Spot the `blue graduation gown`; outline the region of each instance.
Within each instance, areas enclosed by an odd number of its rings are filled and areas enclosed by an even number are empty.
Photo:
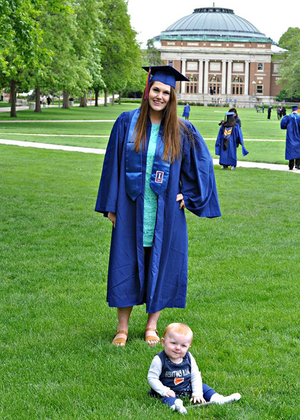
[[[104,161],[97,201],[95,210],[107,216],[107,212],[116,212],[116,226],[112,232],[108,277],[107,300],[110,307],[126,307],[146,303],[146,311],[152,313],[167,307],[185,308],[187,284],[188,244],[187,229],[184,210],[180,210],[176,197],[178,193],[183,193],[186,208],[198,216],[203,217],[217,217],[221,215],[217,195],[212,159],[207,147],[200,134],[190,122],[184,122],[193,133],[195,137],[194,148],[186,134],[182,134],[182,158],[170,165],[169,181],[166,190],[158,196],[157,216],[152,249],[147,279],[145,277],[143,243],[143,214],[145,174],[147,151],[142,151],[142,192],[134,202],[127,194],[125,187],[126,159],[126,134],[130,126],[131,119],[135,111],[122,113],[115,123],[111,133]],[[147,138],[149,142],[152,122],[148,121]]]
[[[286,136],[286,140],[285,159],[288,160],[296,159],[300,158],[300,116],[294,112],[289,115],[285,115],[282,119],[280,123],[281,129],[286,129],[287,131]]]
[[[229,139],[226,151],[223,147],[224,137],[224,126],[220,127],[215,146],[215,154],[220,156],[219,162],[221,166],[222,165],[237,167],[237,147],[241,144],[244,157],[249,152],[245,149],[243,139],[242,131],[239,124],[236,124],[233,128],[232,133]]]
[[[185,105],[182,116],[185,117],[189,117],[190,111],[190,107],[189,105]]]

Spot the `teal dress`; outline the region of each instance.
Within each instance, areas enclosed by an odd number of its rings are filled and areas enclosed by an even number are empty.
[[[150,187],[150,181],[155,153],[158,135],[159,134],[160,124],[152,124],[151,133],[149,141],[147,154],[146,173],[145,180],[144,203],[144,209],[143,232],[143,247],[152,247],[153,243],[154,232],[156,220],[157,210],[157,197]]]

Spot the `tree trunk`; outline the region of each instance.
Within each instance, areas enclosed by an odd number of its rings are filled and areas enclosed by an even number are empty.
[[[40,87],[38,84],[35,89],[35,108],[34,112],[40,113],[42,112],[41,105],[40,91]]]
[[[118,104],[121,105],[121,92],[119,92],[119,95]]]
[[[84,93],[82,97],[80,99],[80,105],[78,106],[83,107],[87,107],[87,102],[86,91],[84,91]]]
[[[63,103],[62,108],[64,109],[68,109],[70,108],[69,103],[69,95],[67,90],[63,90]]]
[[[112,92],[112,98],[111,105],[114,106],[115,102],[114,96],[114,92]]]
[[[15,80],[11,80],[10,83],[10,99],[11,103],[10,114],[11,117],[17,117],[16,108],[16,84]]]
[[[107,107],[107,90],[104,90],[104,106]]]
[[[95,106],[98,107],[98,102],[99,94],[99,90],[97,89],[95,89]]]

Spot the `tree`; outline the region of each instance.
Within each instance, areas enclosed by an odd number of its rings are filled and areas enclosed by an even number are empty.
[[[66,8],[65,13],[49,14],[45,15],[43,21],[43,26],[45,29],[44,41],[45,45],[52,53],[52,57],[44,83],[50,88],[63,92],[63,108],[69,108],[69,92],[73,95],[80,95],[84,98],[84,92],[88,89],[92,82],[92,78],[90,69],[93,57],[93,53],[97,39],[99,39],[102,30],[102,26],[99,18],[101,14],[101,2],[98,0],[73,0],[68,2],[70,6]],[[92,65],[95,72],[100,69],[100,63],[98,62]]]
[[[280,47],[289,51],[293,51],[298,48],[297,47],[300,37],[300,28],[296,27],[297,28],[289,27],[287,31],[282,35],[278,43]]]
[[[287,97],[291,98],[295,98],[300,96],[300,28],[289,28],[282,36],[279,42],[279,46],[288,50],[287,52],[283,54],[281,63],[279,69],[280,78],[277,83],[279,84],[283,84],[285,92]]]
[[[155,47],[153,39],[149,39],[147,42],[147,48],[144,52],[144,59],[146,63],[144,64],[146,65],[153,66],[162,65],[166,64],[161,60],[161,55],[159,50]]]
[[[102,74],[104,85],[105,101],[104,105],[107,105],[107,95],[108,91],[113,92],[120,92],[124,90],[132,80],[132,76],[135,68],[141,66],[141,51],[139,45],[136,40],[136,32],[132,29],[127,9],[127,3],[122,0],[103,0],[103,6],[104,14],[102,21],[104,31],[104,35],[101,39],[99,46],[101,53]]]
[[[30,68],[42,68],[42,64],[40,58],[45,56],[48,52],[41,48],[42,38],[42,31],[38,22],[38,17],[41,12],[41,7],[51,7],[56,4],[56,0],[47,1],[45,0],[2,0],[0,3],[0,76],[2,84],[10,85],[11,113],[11,117],[16,117],[16,96],[17,86],[21,83],[25,81],[24,76],[25,72]]]

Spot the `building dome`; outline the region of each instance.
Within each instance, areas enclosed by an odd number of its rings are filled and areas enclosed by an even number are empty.
[[[204,8],[198,8],[191,14],[182,18],[170,26],[160,34],[160,40],[175,39],[179,40],[190,39],[195,40],[230,41],[253,42],[269,43],[273,41],[257,30],[257,28],[245,19],[235,15],[233,10],[231,9],[215,7],[208,7]]]

